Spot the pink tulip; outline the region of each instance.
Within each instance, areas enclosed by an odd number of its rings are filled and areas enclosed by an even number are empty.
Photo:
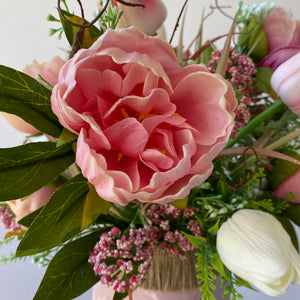
[[[300,203],[300,168],[298,168],[296,172],[291,176],[278,185],[274,192],[274,196],[277,198],[281,198],[286,199],[291,191],[292,192],[296,195],[295,201],[296,203]]]
[[[56,56],[49,62],[41,64],[34,60],[32,65],[26,66],[23,70],[24,73],[36,79],[42,83],[44,83],[43,81],[37,78],[38,74],[42,76],[46,81],[52,85],[54,85],[57,83],[58,75],[60,69],[65,62],[60,58]],[[26,122],[21,118],[15,115],[4,112],[1,113],[9,124],[13,127],[19,131],[29,134],[38,134],[40,130],[38,130],[30,124]]]
[[[124,12],[118,24],[118,28],[126,28],[132,26],[136,26],[145,33],[149,35],[155,35],[156,31],[162,24],[166,16],[166,9],[164,5],[161,0],[143,0],[143,4],[145,5],[145,8],[139,7],[133,7],[127,6],[123,4],[118,3],[118,7]],[[126,2],[128,2],[137,4],[140,1],[136,0],[130,0]]]
[[[127,28],[131,26],[135,26],[141,30],[145,33],[149,35],[154,35],[165,19],[166,15],[166,9],[164,5],[161,0],[143,0],[142,2],[145,7],[134,7],[122,4],[114,0],[114,5],[118,7],[123,13],[123,14],[118,23],[117,28]],[[126,0],[126,2],[134,4],[140,4],[140,0]],[[99,8],[102,9],[101,5],[97,2]]]
[[[269,53],[276,49],[288,46],[292,40],[296,29],[296,20],[292,16],[292,14],[281,7],[275,7],[268,16],[263,25],[264,30],[266,34],[268,43],[268,51]]]
[[[264,67],[268,67],[275,70],[283,63],[296,54],[300,52],[300,21],[293,18],[292,14],[281,7],[275,7],[271,12],[265,21],[263,25],[267,38],[268,42],[268,55],[261,61],[259,65]]]
[[[277,94],[292,111],[298,115],[300,115],[300,56],[300,52],[293,56],[285,62],[278,67],[274,72],[271,79],[271,84],[273,89]]]
[[[24,199],[22,199],[7,201],[7,203],[15,215],[16,217],[16,221],[17,221],[23,218],[27,215],[33,212],[46,204],[56,189],[48,187],[44,187]]]
[[[232,87],[220,76],[209,73],[203,65],[194,65],[183,67],[179,65],[172,47],[157,37],[149,37],[133,26],[127,29],[109,30],[96,41],[90,49],[82,49],[63,66],[59,75],[58,84],[54,87],[51,100],[53,110],[62,125],[72,132],[79,135],[76,154],[76,161],[88,181],[95,186],[97,193],[105,200],[125,205],[130,201],[137,199],[143,202],[167,203],[187,196],[191,188],[200,184],[211,174],[213,167],[212,161],[225,146],[232,130],[236,101]]]

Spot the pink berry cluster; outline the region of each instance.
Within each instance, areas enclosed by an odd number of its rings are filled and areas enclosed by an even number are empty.
[[[146,221],[144,227],[126,229],[123,233],[119,228],[114,227],[109,231],[101,235],[99,240],[94,247],[94,251],[90,254],[89,261],[93,266],[95,274],[101,277],[100,282],[104,285],[112,287],[116,292],[123,293],[130,289],[134,291],[142,282],[147,277],[151,264],[152,256],[158,246],[166,254],[170,256],[179,255],[183,260],[185,257],[185,251],[194,250],[194,247],[185,235],[180,232],[183,231],[196,236],[201,236],[202,232],[200,224],[195,218],[196,209],[187,208],[183,210],[167,203],[166,205],[152,205],[145,211]]]
[[[124,293],[129,289],[133,291],[137,288],[146,277],[149,271],[151,263],[152,255],[156,249],[156,245],[159,234],[158,229],[154,226],[149,226],[136,229],[132,228],[126,233],[122,233],[119,228],[113,227],[108,233],[103,233],[100,237],[100,241],[96,243],[93,253],[90,256],[89,261],[93,266],[95,274],[101,276],[101,283],[107,286],[111,286],[116,292]]]
[[[4,206],[1,206],[0,209],[0,220],[1,220],[3,224],[5,229],[8,229],[14,232],[17,232],[21,230],[21,226],[17,223],[16,224],[15,218],[9,208]]]
[[[256,67],[251,58],[245,55],[236,52],[232,47],[229,52],[229,55],[227,63],[226,78],[230,81],[234,88],[236,92],[240,93],[242,95],[251,95],[254,91],[254,81],[253,77],[257,71]],[[208,64],[208,70],[213,73],[215,72],[217,64],[218,64],[222,51],[216,49],[211,56],[211,60]]]
[[[195,250],[192,244],[189,240],[181,231],[187,232],[196,236],[201,236],[202,234],[201,226],[194,216],[198,209],[185,208],[187,209],[181,209],[169,204],[164,205],[153,205],[146,211],[146,215],[153,225],[155,225],[159,228],[162,241],[160,241],[160,248],[166,255],[172,256],[179,255],[183,259],[186,257],[185,254],[186,251]]]
[[[242,128],[247,125],[250,120],[251,116],[251,115],[247,106],[247,104],[251,103],[251,99],[247,98],[248,97],[243,96],[239,105],[237,106],[236,111],[235,123],[231,134],[231,137],[234,138],[237,136],[237,132]]]

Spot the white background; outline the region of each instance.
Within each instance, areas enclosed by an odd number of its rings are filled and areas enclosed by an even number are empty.
[[[39,62],[49,61],[56,55],[66,58],[64,50],[67,46],[65,40],[59,41],[54,37],[48,37],[48,29],[57,25],[46,21],[46,17],[49,13],[56,14],[56,0],[30,0],[22,1],[0,0],[0,64],[6,65],[21,70],[26,64],[30,64],[34,58]],[[15,264],[0,265],[0,300],[31,300],[35,293],[42,278],[44,271],[28,261]],[[186,46],[196,34],[199,26],[203,7],[206,7],[205,13],[210,12],[209,5],[215,1],[201,0],[190,0],[186,22],[184,39]],[[228,32],[231,21],[217,11],[205,22],[204,33],[205,40]],[[0,147],[8,147],[20,145],[24,139],[24,135],[14,130],[0,117]],[[168,15],[165,27],[169,38],[184,0],[163,0],[168,10]],[[296,18],[300,20],[300,9],[298,0],[281,0],[276,3],[290,9]],[[300,298],[300,286],[292,286],[288,294],[278,297],[279,300],[295,300]],[[245,299],[267,300],[272,298],[260,293],[252,292],[247,289],[241,289]],[[231,5],[232,9],[224,9],[232,16],[240,0],[219,0],[219,5]],[[96,7],[96,0],[84,0],[84,5],[87,15],[91,16]],[[14,245],[8,247],[4,246],[0,250],[0,256],[7,255],[15,249]],[[90,291],[76,299],[85,300],[91,299]],[[0,239],[2,239],[5,233],[0,224]],[[76,0],[69,0],[71,6],[76,7]],[[245,4],[252,4],[259,1],[247,0]],[[174,36],[173,45],[177,43],[178,37]]]

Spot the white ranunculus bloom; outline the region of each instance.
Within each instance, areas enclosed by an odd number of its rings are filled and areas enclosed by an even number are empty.
[[[300,257],[293,245],[288,234],[277,219],[271,215],[261,211],[244,209],[237,212],[220,227],[217,237],[217,250],[225,266],[235,274],[244,279],[255,286],[264,293],[271,296],[277,296],[286,293],[290,284],[300,284]]]

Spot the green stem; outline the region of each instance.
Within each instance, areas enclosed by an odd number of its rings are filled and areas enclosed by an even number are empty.
[[[242,128],[235,139],[230,139],[226,147],[224,148],[226,149],[231,147],[238,142],[244,137],[250,133],[254,130],[261,124],[265,121],[272,117],[273,115],[281,109],[285,107],[285,104],[281,101],[283,100],[277,100],[277,101],[261,113],[256,117],[249,122],[248,125]]]
[[[267,150],[274,150],[280,147],[285,144],[291,140],[296,138],[300,136],[300,129],[299,129],[283,137],[269,145],[264,148]],[[256,159],[256,158],[254,155],[246,160],[244,165],[248,166],[249,165],[254,163]],[[232,177],[237,171],[240,172],[244,166],[241,164],[236,167],[236,168],[232,170]]]

